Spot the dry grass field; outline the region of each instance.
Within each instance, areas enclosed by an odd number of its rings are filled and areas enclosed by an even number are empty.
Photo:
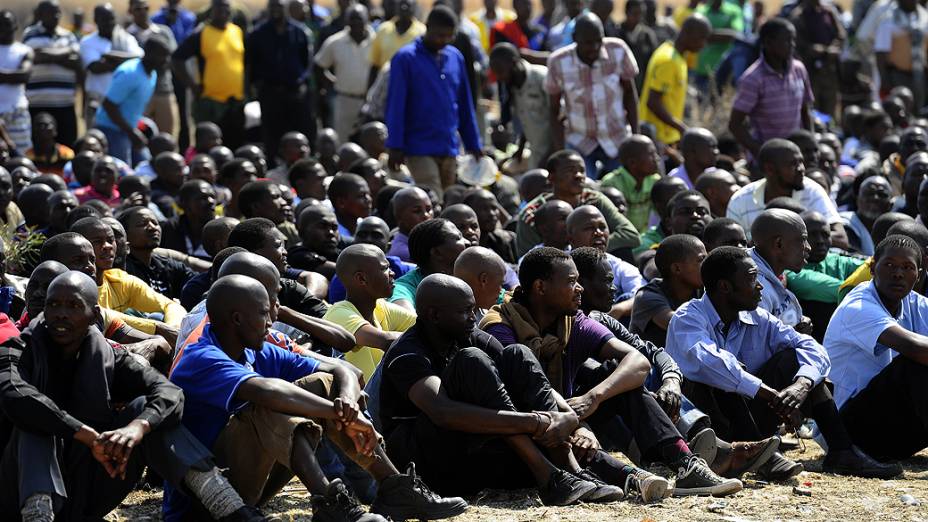
[[[766,484],[747,478],[745,490],[733,496],[720,499],[702,497],[672,498],[656,504],[643,505],[636,502],[622,501],[609,504],[583,504],[569,507],[551,508],[542,506],[534,491],[483,491],[479,497],[468,499],[472,507],[467,513],[455,518],[454,522],[642,522],[718,521],[739,522],[765,521],[878,522],[889,521],[928,522],[928,451],[904,463],[905,473],[901,478],[889,481],[848,478],[820,473],[822,452],[816,444],[808,442],[805,451],[791,451],[788,456],[802,462],[807,470],[790,484]],[[300,483],[294,480],[264,511],[282,521],[311,521],[311,514],[308,496]],[[135,492],[122,506],[107,517],[111,521],[157,520],[160,512],[160,492]],[[802,485],[812,490],[812,496],[801,496],[793,493],[794,485]]]

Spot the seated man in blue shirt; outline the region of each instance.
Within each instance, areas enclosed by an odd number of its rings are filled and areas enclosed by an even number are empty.
[[[578,281],[584,289],[580,306],[584,313],[607,328],[619,340],[635,348],[650,361],[652,368],[645,385],[647,389],[654,392],[655,398],[687,441],[689,446],[709,463],[712,470],[721,476],[737,478],[748,472],[754,471],[766,462],[779,447],[778,437],[771,437],[762,441],[728,442],[716,437],[710,426],[711,422],[707,415],[699,410],[682,394],[681,387],[682,376],[678,366],[663,348],[632,333],[614,317],[609,312],[615,288],[610,278],[611,268],[606,254],[594,248],[578,248],[570,252],[580,275]],[[666,250],[669,241],[673,247],[674,239],[686,238],[698,243],[698,239],[685,235],[677,235],[663,240],[661,248]],[[673,314],[668,306],[667,313]]]
[[[78,520],[99,519],[118,506],[137,484],[147,465],[173,486],[202,501],[207,513],[198,513],[199,517],[255,522],[266,519],[245,504],[212,462],[212,456],[180,423],[184,399],[181,390],[152,368],[139,363],[127,350],[111,346],[94,325],[101,314],[95,282],[89,275],[69,270],[50,282],[45,299],[44,314],[33,321],[20,338],[9,339],[0,349],[0,408],[13,431],[0,461],[0,507],[8,518],[30,521],[60,519]],[[119,403],[125,406],[117,410],[113,405]]]
[[[760,307],[785,324],[802,333],[811,334],[811,322],[803,316],[801,306],[797,297],[785,287],[780,278],[786,269],[799,272],[805,264],[811,250],[805,224],[799,215],[789,210],[776,208],[763,211],[755,220],[751,227],[751,233],[755,246],[749,252],[758,269],[758,282],[762,285]]]
[[[835,386],[835,400],[852,439],[856,444],[879,460],[907,459],[928,445],[928,433],[925,429],[928,413],[924,401],[928,370],[928,298],[912,291],[924,265],[921,248],[914,240],[905,236],[891,235],[878,244],[872,262],[873,281],[863,283],[850,292],[838,307],[826,332],[824,344],[832,360]]]
[[[901,474],[900,466],[882,464],[872,459],[853,445],[824,380],[830,368],[830,361],[824,348],[807,335],[800,334],[758,306],[762,288],[757,279],[758,269],[748,252],[738,247],[719,247],[711,252],[701,266],[701,275],[706,288],[705,296],[690,301],[679,308],[670,321],[666,349],[679,365],[687,382],[684,391],[697,407],[709,415],[716,431],[726,440],[759,440],[775,433],[781,423],[796,427],[806,416],[816,421],[828,446],[822,469],[826,472],[866,477],[887,478]],[[759,471],[770,480],[785,480],[802,472],[802,466],[777,453]]]
[[[510,301],[492,308],[481,321],[481,328],[505,345],[520,343],[529,346],[541,363],[554,389],[563,395],[581,420],[588,420],[594,431],[603,432],[621,423],[627,426],[645,459],[661,462],[677,472],[674,495],[727,495],[742,490],[742,483],[736,479],[724,479],[715,474],[701,456],[693,454],[668,416],[653,397],[643,386],[650,371],[649,361],[633,347],[619,340],[604,326],[586,316],[580,309],[582,288],[578,282],[579,274],[570,255],[552,247],[542,247],[531,251],[523,258],[519,273],[520,284]]]
[[[414,474],[399,474],[380,444],[381,437],[359,410],[360,389],[356,378],[344,367],[296,355],[265,342],[272,315],[271,302],[264,286],[256,280],[239,274],[220,278],[211,288],[206,303],[211,322],[198,343],[188,346],[172,373],[172,380],[185,391],[187,412],[183,424],[228,467],[229,480],[241,495],[254,501],[269,499],[274,492],[264,490],[271,470],[282,465],[295,473],[311,493],[314,517],[358,521],[365,513],[340,480],[327,481],[317,461],[314,450],[324,435],[380,482],[373,512],[396,518],[438,519],[458,515],[468,506],[461,498],[441,498],[432,494]],[[165,492],[166,513],[178,513],[184,510],[184,499],[171,489]]]

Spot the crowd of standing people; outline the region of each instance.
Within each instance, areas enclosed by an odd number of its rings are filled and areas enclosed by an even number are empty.
[[[529,0],[488,1],[466,14],[460,0],[437,0],[427,10],[412,0],[339,0],[334,11],[307,0],[270,0],[257,12],[228,0],[211,0],[197,13],[172,0],[153,13],[147,0],[131,0],[124,14],[108,3],[94,6],[91,27],[76,9],[67,29],[58,0],[40,0],[27,20],[0,9],[0,508],[14,519],[37,521],[102,519],[139,486],[162,488],[164,520],[266,521],[261,511],[295,476],[309,492],[313,521],[434,520],[459,516],[482,488],[536,488],[541,503],[551,506],[739,493],[745,473],[784,483],[805,470],[786,455],[793,438],[814,439],[824,450],[822,472],[878,479],[903,475],[900,462],[928,447],[928,411],[921,405],[928,378],[928,130],[925,91],[928,10],[913,0],[856,0],[849,12],[826,0],[792,0],[768,14],[762,1],[697,0],[661,10],[654,0],[542,0],[540,12]],[[707,128],[696,117],[707,107],[728,113],[723,128]]]

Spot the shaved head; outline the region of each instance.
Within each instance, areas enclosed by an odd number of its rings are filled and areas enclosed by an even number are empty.
[[[794,212],[783,209],[768,209],[761,213],[755,220],[751,227],[751,233],[755,244],[759,244],[778,236],[782,236],[792,232],[805,230],[805,225],[799,215]]]
[[[372,265],[385,258],[383,251],[374,245],[370,244],[353,244],[344,249],[339,255],[336,262],[336,272],[338,276],[346,285],[353,280],[354,274],[360,271],[368,270]]]
[[[557,219],[562,215],[569,215],[573,210],[569,203],[559,200],[550,200],[541,206],[535,213],[536,226],[544,226],[552,221]]]
[[[505,277],[507,269],[505,263],[501,257],[493,251],[487,248],[477,246],[473,246],[464,250],[455,262],[454,269],[454,276],[464,281],[471,289],[474,295],[476,306],[482,309],[488,309],[497,304],[502,288],[502,283]]]
[[[67,292],[79,297],[87,306],[96,306],[98,298],[98,290],[96,282],[85,273],[71,270],[64,273],[54,278],[48,288],[48,294],[58,291]]]
[[[41,263],[34,269],[29,278],[25,291],[26,310],[30,319],[34,319],[44,309],[47,290],[51,281],[70,270],[65,265],[57,261],[50,260]]]
[[[240,252],[228,257],[222,264],[218,273],[219,278],[231,275],[241,275],[250,277],[261,282],[266,288],[272,288],[279,285],[280,273],[271,261],[259,255],[249,252]]]
[[[568,234],[572,234],[575,229],[588,221],[597,217],[603,217],[602,213],[595,207],[591,205],[583,205],[573,210],[567,217],[566,223]]]
[[[261,349],[270,324],[270,300],[266,288],[256,279],[242,275],[229,275],[220,278],[211,286],[207,298],[207,312],[210,318],[211,326],[223,343],[222,349],[228,353],[239,355],[244,348]]]
[[[785,268],[798,273],[804,267],[811,253],[811,246],[808,239],[808,232],[805,224],[800,216],[794,212],[783,209],[768,209],[761,213],[755,220],[751,228],[752,236],[757,251],[771,267],[776,275],[780,275]]]
[[[469,285],[459,278],[443,274],[432,274],[423,279],[416,290],[416,311],[419,317],[428,317],[431,309],[441,309],[453,307],[465,300],[469,299],[473,301],[473,293]]]

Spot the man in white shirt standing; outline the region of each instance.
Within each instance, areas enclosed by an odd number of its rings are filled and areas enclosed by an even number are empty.
[[[767,141],[761,148],[758,155],[758,161],[764,174],[764,179],[753,182],[741,188],[731,197],[727,209],[726,216],[738,222],[749,236],[752,224],[759,214],[764,211],[767,203],[778,197],[789,197],[799,202],[805,209],[822,214],[830,224],[832,235],[832,242],[835,247],[848,249],[848,242],[841,218],[834,203],[822,187],[813,181],[805,178],[805,168],[800,149],[794,144],[784,139],[775,138]]]
[[[318,67],[319,74],[323,74],[331,69],[334,74],[333,82],[336,94],[333,123],[338,136],[347,141],[358,121],[361,110],[366,98],[370,69],[368,59],[374,35],[373,30],[369,27],[367,10],[362,4],[355,4],[347,11],[347,27],[325,41],[315,57],[315,62]]]
[[[31,48],[13,39],[18,26],[14,13],[4,9],[0,14],[0,120],[12,142],[11,147],[23,153],[31,147],[31,120],[25,90],[25,85],[31,73],[33,54]]]
[[[85,84],[84,117],[87,128],[93,125],[94,116],[104,97],[111,81],[113,73],[117,67],[127,60],[143,56],[142,50],[135,39],[116,23],[116,17],[112,4],[100,4],[94,8],[94,21],[97,27],[97,31],[83,38],[80,43],[80,54],[82,63],[86,71]]]

